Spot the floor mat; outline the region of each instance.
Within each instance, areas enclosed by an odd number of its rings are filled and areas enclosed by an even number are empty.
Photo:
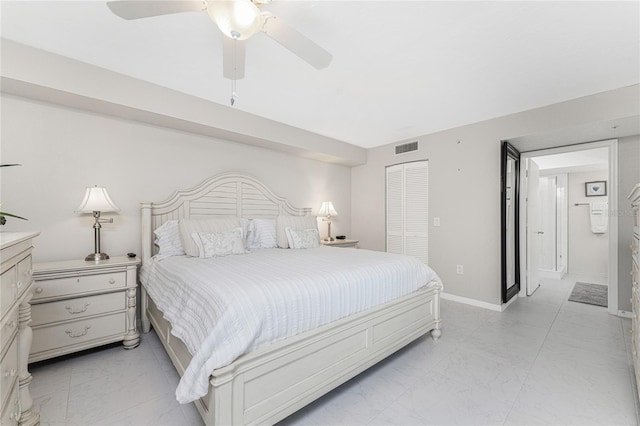
[[[577,282],[574,287],[568,300],[570,301],[589,304],[606,307],[608,306],[608,287],[605,285]]]

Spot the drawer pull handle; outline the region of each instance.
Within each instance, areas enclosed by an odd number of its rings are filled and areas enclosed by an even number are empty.
[[[18,289],[22,287],[22,281],[18,281],[17,283],[17,287]]]
[[[67,309],[70,314],[77,314],[85,312],[90,304],[88,302],[84,304],[84,307],[75,309],[74,308],[70,306],[66,306],[65,309]]]
[[[39,287],[38,286],[35,290],[36,295],[37,294],[41,294],[43,292],[43,288]]]
[[[89,329],[92,327],[90,326],[85,326],[83,331],[76,334],[70,329],[67,329],[65,332],[72,338],[78,338],[83,336],[87,334]]]
[[[114,284],[116,282],[114,278],[110,278],[109,281],[110,284]]]

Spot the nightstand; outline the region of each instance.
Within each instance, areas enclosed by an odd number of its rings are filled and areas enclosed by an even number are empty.
[[[346,239],[340,240],[336,239],[333,241],[329,241],[321,240],[321,244],[325,246],[332,247],[340,247],[342,248],[349,247],[356,248],[359,241],[360,240],[352,240]]]
[[[139,335],[136,325],[136,308],[137,268],[140,263],[139,259],[122,256],[95,262],[80,260],[40,263],[33,264],[33,276],[34,280],[32,306],[32,316],[33,342],[28,362],[34,362],[122,340],[126,350],[139,345]]]

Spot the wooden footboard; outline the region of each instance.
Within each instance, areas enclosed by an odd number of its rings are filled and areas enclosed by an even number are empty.
[[[210,378],[209,394],[195,403],[206,424],[211,425],[272,424],[283,419],[431,330],[434,340],[440,337],[440,288],[429,288],[369,310],[287,339],[270,346],[242,356],[228,366],[213,371]],[[162,341],[178,372],[182,375],[191,357],[184,344],[170,333],[170,326],[143,289],[144,313],[143,324],[151,323]]]

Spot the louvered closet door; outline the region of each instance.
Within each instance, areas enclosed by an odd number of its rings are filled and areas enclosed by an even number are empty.
[[[386,252],[404,254],[404,170],[403,165],[392,166],[387,168],[386,185]]]
[[[417,258],[426,264],[428,260],[428,161],[421,161],[392,166],[387,168],[387,252],[406,254]]]

